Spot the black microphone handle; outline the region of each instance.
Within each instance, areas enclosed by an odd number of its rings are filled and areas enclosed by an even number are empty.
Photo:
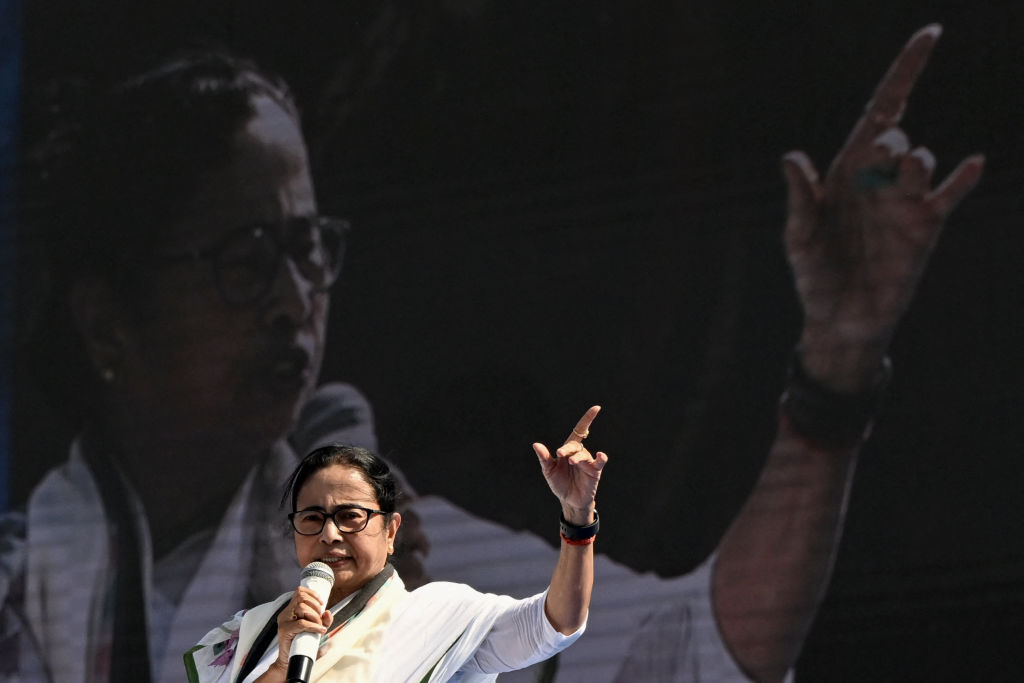
[[[289,664],[287,674],[287,683],[309,683],[311,673],[313,666],[313,659],[307,656],[301,655],[293,655],[289,660]]]

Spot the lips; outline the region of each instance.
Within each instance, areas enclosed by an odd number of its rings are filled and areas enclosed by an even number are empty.
[[[290,346],[271,354],[267,367],[267,383],[273,394],[280,395],[290,395],[305,389],[312,379],[311,354],[306,350],[298,346]]]

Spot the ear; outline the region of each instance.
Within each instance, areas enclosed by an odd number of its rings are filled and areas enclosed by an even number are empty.
[[[402,523],[402,517],[400,513],[394,512],[392,514],[388,525],[387,534],[389,554],[393,553],[394,549],[394,544],[397,532]]]
[[[108,384],[114,380],[125,356],[127,344],[127,330],[123,304],[109,284],[101,278],[94,276],[86,276],[72,285],[69,294],[69,304],[74,322],[93,367],[99,377]]]

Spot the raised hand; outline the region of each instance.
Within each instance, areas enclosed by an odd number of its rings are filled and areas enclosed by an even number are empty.
[[[800,346],[804,366],[811,375],[841,391],[856,391],[872,380],[897,326],[911,299],[947,216],[980,178],[985,159],[979,155],[968,157],[937,187],[931,188],[935,159],[926,147],[913,148],[899,124],[911,91],[941,33],[941,27],[932,24],[912,36],[877,87],[873,97],[821,181],[806,153],[795,151],[784,155],[783,168],[788,186],[788,212],[784,242],[805,317]]]
[[[583,441],[589,434],[589,428],[600,410],[600,406],[593,406],[584,414],[561,447],[552,455],[544,444],[534,442],[533,447],[550,488],[560,501],[567,521],[580,524],[589,524],[601,473],[608,460],[607,454],[599,451],[594,456],[584,447]]]

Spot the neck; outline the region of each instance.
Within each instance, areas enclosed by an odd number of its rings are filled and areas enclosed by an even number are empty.
[[[144,440],[133,430],[112,431],[103,427],[93,427],[85,432],[83,443],[86,451],[97,456],[97,466],[112,466],[126,479],[144,508],[153,545],[154,558],[160,558],[193,534],[217,524],[226,510],[234,494],[252,468],[269,450],[269,444],[257,451],[239,452],[218,439],[197,439],[178,434],[160,439],[151,432]]]
[[[342,612],[351,614],[360,611],[366,603],[383,585],[395,572],[391,564],[385,564],[381,571],[357,590],[337,594],[332,590],[328,600],[329,607],[333,607],[352,595],[352,601],[342,608]]]

